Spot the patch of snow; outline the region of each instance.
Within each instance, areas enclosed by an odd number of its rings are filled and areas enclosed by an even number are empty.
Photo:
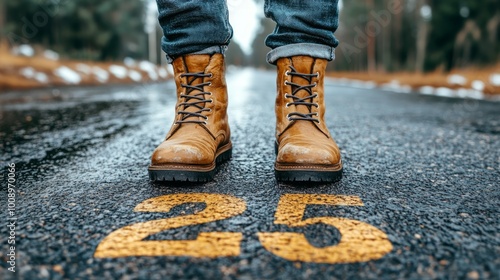
[[[127,70],[125,67],[117,65],[112,65],[109,67],[109,71],[116,77],[120,79],[124,79],[127,75]]]
[[[19,55],[28,57],[32,57],[34,54],[35,53],[33,47],[27,44],[22,44],[17,47],[13,48],[12,53],[16,55]]]
[[[139,68],[144,71],[154,71],[156,69],[156,65],[148,61],[144,61],[146,60],[139,62]]]
[[[161,78],[165,79],[163,78],[167,78],[168,74],[167,70],[165,68],[161,67],[158,70],[158,74]]]
[[[396,80],[392,80],[391,82],[383,84],[380,87],[383,89],[396,92],[405,92],[402,90],[403,86]],[[411,92],[411,87],[410,90]]]
[[[474,90],[472,90],[468,92],[468,96],[467,96],[468,98],[479,99],[484,99],[484,95],[483,92]]]
[[[376,84],[368,82],[367,82],[360,80],[349,80],[351,81],[347,81],[346,85],[347,83],[347,85],[359,88],[366,89],[371,89],[377,86],[376,85]],[[346,82],[345,79],[344,78],[344,82]]]
[[[141,61],[139,64],[139,68],[143,71],[144,71],[149,74],[150,79],[155,81],[158,80],[158,75],[156,71],[156,65],[148,61]]]
[[[34,78],[34,77],[36,73],[35,69],[31,67],[25,67],[20,70],[20,74],[29,79]]]
[[[99,67],[95,66],[92,69],[93,73],[99,82],[104,83],[108,81],[109,77],[109,72]]]
[[[172,76],[174,76],[174,72],[173,67],[171,64],[168,64],[166,67],[168,73]]]
[[[496,73],[495,73],[491,75],[490,76],[490,83],[494,86],[500,86],[500,74]]]
[[[127,57],[125,58],[124,58],[123,62],[127,67],[131,67],[136,66],[136,62],[133,58]]]
[[[45,73],[41,72],[37,72],[34,77],[35,79],[36,80],[41,83],[45,83],[44,84],[48,83],[48,77]]]
[[[148,74],[151,80],[156,81],[157,81],[159,77],[158,78],[158,73],[155,71],[149,71]]]
[[[76,70],[84,74],[89,75],[91,72],[92,71],[90,66],[86,64],[80,63],[78,63],[75,68],[76,68]]]
[[[138,71],[134,70],[130,70],[129,73],[129,78],[136,82],[138,82],[142,80],[142,76]]]
[[[57,52],[50,50],[46,50],[43,52],[43,56],[48,59],[50,60],[54,60],[55,61],[59,60],[59,54]]]
[[[430,95],[434,94],[435,88],[431,86],[422,86],[421,88],[420,86],[419,92],[423,94]]]
[[[444,87],[440,87],[436,89],[435,94],[439,96],[448,97],[450,97],[455,96],[455,92],[452,89]]]
[[[464,77],[460,75],[456,74],[452,74],[447,77],[447,80],[448,84],[453,85],[459,85],[463,86],[467,83],[467,79]]]
[[[37,72],[34,68],[30,67],[25,67],[20,70],[20,74],[29,79],[34,79],[39,82],[42,83],[47,83],[48,81],[48,77],[45,73],[41,72]]]
[[[72,84],[79,84],[81,81],[81,77],[78,73],[71,69],[65,66],[62,66],[54,70],[54,74],[62,79],[67,83]]]
[[[464,98],[468,96],[468,94],[469,90],[464,88],[458,88],[456,91],[456,95],[461,98]]]
[[[473,82],[472,80],[471,87],[474,89],[478,91],[483,91],[485,87],[485,86],[484,82],[483,82],[479,80],[474,80]]]
[[[408,85],[403,85],[400,87],[400,91],[403,93],[411,93],[412,91],[412,87]]]
[[[366,81],[365,84],[366,88],[371,89],[373,89],[377,87],[377,84],[375,82],[371,81]]]

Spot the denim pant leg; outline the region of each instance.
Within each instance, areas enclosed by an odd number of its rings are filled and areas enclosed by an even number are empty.
[[[276,22],[276,27],[273,33],[268,36],[265,41],[266,45],[272,49],[267,56],[267,61],[274,65],[279,58],[300,55],[307,55],[318,58],[333,60],[335,56],[335,48],[338,44],[338,40],[335,38],[334,33],[338,27],[338,17],[339,11],[338,4],[338,0],[266,0],[264,9],[266,17],[270,18]]]
[[[222,53],[226,50],[233,33],[229,20],[227,5],[226,0],[213,0],[209,1],[189,0],[157,0],[159,15],[159,22],[163,30],[162,47],[167,56],[167,60],[170,64],[177,57],[188,54],[205,54]]]

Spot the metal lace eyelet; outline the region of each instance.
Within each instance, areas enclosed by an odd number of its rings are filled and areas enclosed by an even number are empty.
[[[286,117],[288,120],[289,121],[290,121],[290,117],[288,113]]]
[[[319,115],[316,111],[315,116],[319,116]]]
[[[285,86],[288,86],[289,85],[287,80],[285,80],[284,83]]]
[[[213,103],[214,102],[212,98],[210,98],[210,103]]]
[[[212,86],[212,82],[208,82],[210,83],[206,86]]]
[[[290,104],[291,103],[286,103],[286,107],[288,108]]]
[[[209,73],[209,78],[212,78],[213,77],[213,73]]]
[[[318,103],[314,103],[314,106],[317,108],[319,108],[319,104]]]
[[[285,76],[289,76],[289,72],[288,70],[285,72]]]
[[[288,93],[284,93],[284,98],[287,99],[288,97],[287,98]]]
[[[316,72],[316,76],[318,79],[320,75],[319,72]]]
[[[203,121],[203,122],[206,126],[208,124],[207,121]]]
[[[314,85],[314,87],[317,87],[317,82],[315,82]]]
[[[212,92],[208,92],[206,93],[210,96],[212,96]]]

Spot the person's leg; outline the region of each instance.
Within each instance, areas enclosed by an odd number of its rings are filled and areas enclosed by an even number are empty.
[[[202,1],[196,0],[157,0],[159,15],[158,19],[163,31],[162,46],[163,51],[167,54],[167,59],[170,63],[176,58],[183,55],[196,53],[203,54],[224,53],[232,36],[233,32],[229,22],[227,5],[225,0]]]
[[[275,30],[266,40],[266,44],[273,49],[268,53],[268,62],[277,65],[277,82],[276,113],[277,122],[276,131],[276,152],[275,173],[278,181],[333,181],[341,178],[343,168],[339,149],[328,130],[324,118],[325,111],[324,94],[324,79],[327,62],[334,59],[334,51],[339,41],[333,36],[338,24],[338,1],[333,0],[297,0],[293,1],[279,0],[267,0],[265,6],[266,16],[271,17],[277,24]]]
[[[160,13],[160,22],[164,31],[162,46],[174,70],[174,78],[177,89],[177,101],[174,122],[164,141],[155,150],[151,158],[151,163],[148,169],[150,178],[157,181],[206,181],[212,179],[219,164],[231,157],[232,146],[230,138],[230,131],[227,118],[227,89],[225,79],[224,51],[232,34],[228,21],[227,9],[225,0],[209,1],[198,1],[190,0],[186,1],[158,0],[158,5]]]
[[[276,22],[276,27],[273,33],[266,38],[266,45],[272,49],[268,54],[267,59],[269,63],[275,64],[279,58],[300,55],[306,55],[331,61],[335,57],[334,53],[339,41],[335,38],[334,33],[338,27],[338,0],[265,0],[265,15]]]

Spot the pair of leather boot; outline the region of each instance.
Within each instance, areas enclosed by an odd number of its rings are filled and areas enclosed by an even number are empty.
[[[228,101],[225,73],[224,57],[220,53],[211,55],[188,55],[177,58],[173,63],[177,91],[176,118],[164,141],[153,151],[149,173],[150,179],[157,181],[207,181],[212,179],[219,164],[231,157],[232,146],[226,109]],[[277,81],[276,114],[277,121],[276,130],[276,151],[275,174],[278,181],[334,181],[340,179],[342,174],[342,163],[339,149],[330,134],[324,121],[325,106],[324,101],[324,77],[327,61],[307,56],[295,56],[278,60],[277,65],[278,72]]]

